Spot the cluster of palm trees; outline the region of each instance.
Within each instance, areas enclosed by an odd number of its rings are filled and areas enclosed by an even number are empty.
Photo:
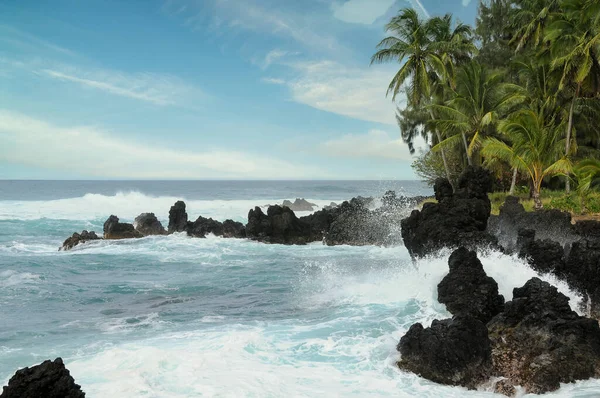
[[[568,194],[574,181],[581,191],[589,191],[594,184],[595,175],[600,173],[600,132],[600,0],[481,0],[476,28],[454,21],[451,15],[424,19],[412,8],[403,9],[386,24],[386,30],[390,35],[380,42],[371,63],[397,62],[401,65],[386,91],[394,100],[400,93],[406,97],[406,107],[397,110],[397,119],[404,140],[413,152],[415,137],[422,136],[432,147],[425,156],[439,166],[436,170],[452,182],[466,165],[483,165],[499,175],[512,175],[511,194],[518,177],[528,181],[536,209],[543,207],[540,195],[543,182],[554,176],[564,176],[565,189]]]

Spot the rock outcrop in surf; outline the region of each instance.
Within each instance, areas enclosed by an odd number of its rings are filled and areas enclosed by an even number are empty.
[[[577,315],[569,306],[569,298],[562,294],[553,286],[536,278],[532,278],[522,287],[513,289],[513,299],[505,304],[504,310],[487,324],[492,347],[493,372],[506,378],[499,387],[499,391],[510,395],[514,394],[514,386],[521,386],[529,393],[544,393],[556,390],[560,387],[560,383],[569,383],[598,376],[600,369],[600,328],[597,321]]]
[[[169,216],[168,233],[170,234],[176,232],[183,232],[186,230],[188,223],[188,215],[186,211],[186,206],[185,202],[181,201],[177,201],[169,210]]]
[[[207,234],[212,234],[216,236],[221,236],[227,238],[242,238],[246,237],[246,229],[243,224],[232,220],[227,220],[223,222],[216,221],[211,218],[205,218],[200,216],[193,222],[188,222],[185,230],[189,236],[194,237],[205,238]]]
[[[59,250],[63,250],[65,251],[70,250],[74,247],[80,244],[87,243],[85,242],[102,239],[93,231],[88,232],[87,230],[83,230],[80,234],[76,232],[70,237],[65,240]]]
[[[434,320],[429,328],[424,328],[421,323],[414,324],[401,339],[397,347],[402,359],[397,363],[401,369],[413,372],[425,378],[441,384],[460,386],[474,389],[489,378],[491,374],[492,364],[491,348],[486,325],[475,318],[467,316],[457,316],[452,319]]]
[[[491,210],[491,204],[487,194],[492,191],[492,180],[488,171],[482,168],[468,167],[459,178],[456,192],[453,192],[452,187],[447,179],[439,179],[435,181],[434,190],[437,203],[424,203],[422,210],[413,210],[409,217],[401,221],[402,237],[408,250],[413,257],[422,257],[445,247],[454,248],[461,246],[467,246],[472,247],[496,245],[497,239],[486,231],[487,223]]]
[[[496,391],[513,396],[516,386],[521,386],[529,393],[543,393],[557,390],[561,384],[600,376],[600,328],[597,321],[580,316],[570,308],[568,298],[551,285],[533,277],[522,287],[513,289],[513,299],[502,306],[503,298],[498,294],[496,281],[486,275],[474,252],[460,248],[453,252],[449,260],[450,272],[438,286],[439,299],[455,317],[451,319],[435,320],[428,329],[417,323],[402,337],[398,346],[401,356],[398,366],[402,369],[411,371],[438,383],[474,388],[493,376],[503,379],[496,386]]]
[[[135,218],[134,223],[134,228],[144,236],[157,235],[165,235],[167,232],[160,221],[157,218],[154,213],[143,213]]]
[[[439,302],[446,305],[447,310],[454,315],[464,315],[476,318],[485,324],[504,309],[504,297],[498,293],[498,286],[495,280],[486,274],[480,261],[475,252],[462,247],[454,251],[449,258],[449,272],[437,286]]]
[[[104,239],[110,240],[123,239],[140,238],[144,235],[138,231],[134,228],[133,224],[127,223],[121,223],[116,215],[111,215],[105,222],[103,227],[104,235]]]
[[[10,379],[7,386],[4,386],[0,398],[84,398],[85,394],[75,382],[69,371],[65,366],[61,358],[57,358],[53,361],[47,360],[38,365],[21,369],[16,372]]]

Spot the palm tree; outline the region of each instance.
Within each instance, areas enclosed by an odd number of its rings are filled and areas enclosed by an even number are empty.
[[[534,47],[541,45],[544,39],[544,30],[548,24],[552,13],[558,10],[559,5],[557,0],[513,0],[514,10],[512,14],[512,26],[516,30],[511,43],[516,44],[517,51],[524,49],[528,44]]]
[[[473,165],[473,153],[481,146],[482,138],[491,133],[495,124],[499,121],[501,117],[517,104],[523,101],[525,97],[522,88],[516,85],[503,82],[503,76],[498,73],[491,73],[474,60],[460,68],[457,76],[456,89],[453,93],[453,97],[443,105],[430,106],[444,116],[437,120],[436,125],[441,129],[453,135],[437,145],[441,148],[454,145],[461,139],[466,153],[468,164]]]
[[[416,11],[411,8],[405,8],[386,25],[386,29],[391,35],[383,39],[377,46],[378,50],[371,59],[371,63],[397,62],[403,64],[388,86],[387,95],[391,93],[393,101],[404,86],[409,104],[407,108],[419,109],[423,104],[430,104],[435,92],[439,96],[443,89],[443,82],[447,82],[448,67],[453,66],[465,58],[474,47],[470,38],[471,32],[468,26],[459,23],[452,31],[451,15],[426,21],[421,19]],[[451,182],[451,177],[445,153],[442,149],[441,154],[447,178]],[[438,143],[443,140],[439,130],[434,128]],[[431,119],[435,118],[433,110],[428,109]]]
[[[562,152],[561,126],[547,120],[539,110],[532,108],[527,108],[516,112],[507,119],[500,122],[498,128],[501,133],[512,145],[493,137],[489,137],[484,140],[482,152],[485,157],[501,159],[530,177],[533,187],[533,197],[536,209],[541,209],[543,205],[540,197],[542,180],[546,177],[570,172],[572,168],[570,160]]]
[[[421,19],[415,10],[411,8],[405,8],[396,16],[392,18],[385,28],[392,35],[385,38],[377,45],[378,51],[372,56],[371,63],[398,62],[405,62],[393,78],[388,87],[386,95],[392,94],[392,100],[394,100],[404,84],[410,81],[407,92],[408,102],[413,106],[419,106],[423,100],[429,100],[431,95],[432,75],[444,69],[443,62],[433,50],[431,38],[431,25]],[[445,154],[442,150],[441,155],[448,180],[450,181],[450,174]],[[438,130],[437,135],[438,141],[442,141]]]
[[[554,20],[548,27],[545,39],[552,43],[550,50],[553,57],[551,67],[562,72],[559,88],[562,92],[567,91],[572,93],[572,97],[568,117],[566,132],[565,152],[566,156],[572,155],[572,133],[574,121],[574,113],[577,101],[580,96],[582,88],[588,91],[597,92],[600,85],[600,66],[598,62],[598,50],[600,46],[600,27],[598,23],[600,20],[597,14],[589,14],[593,9],[597,11],[600,6],[598,0],[563,0],[561,5],[563,9],[561,13],[556,13]],[[567,177],[566,186],[566,192],[570,192],[570,183]]]

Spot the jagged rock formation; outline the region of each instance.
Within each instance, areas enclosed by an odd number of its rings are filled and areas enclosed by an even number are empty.
[[[144,236],[155,235],[165,235],[167,232],[161,223],[157,218],[154,213],[143,213],[135,218],[134,223],[134,228]]]
[[[509,379],[502,384],[502,392],[511,393],[510,385],[524,387],[528,393],[544,393],[558,389],[561,383],[567,383],[598,376],[600,368],[600,328],[597,321],[579,316],[570,308],[567,297],[557,291],[555,287],[537,278],[532,278],[523,287],[514,289],[512,301],[506,303],[504,311],[492,319],[488,325],[489,334],[492,344],[492,353],[494,372]]]
[[[1,398],[84,398],[85,394],[75,382],[68,369],[66,369],[61,358],[56,358],[55,361],[48,360],[38,365],[28,368],[28,367],[18,370],[10,379],[7,386],[3,387]]]
[[[63,244],[59,250],[63,250],[65,251],[70,250],[77,245],[82,244],[89,241],[96,240],[100,240],[101,238],[97,236],[94,231],[88,232],[87,230],[83,230],[80,234],[76,232],[70,237],[65,240]]]
[[[425,203],[421,211],[415,209],[408,218],[402,220],[402,237],[407,248],[413,257],[421,257],[445,247],[453,248],[466,245],[470,247],[496,245],[496,239],[486,232],[488,218],[491,211],[491,204],[487,194],[491,191],[492,181],[489,172],[481,168],[468,167],[458,180],[456,193],[452,193],[452,187],[446,179],[438,179],[434,184],[435,197],[439,203]]]
[[[446,306],[447,310],[454,315],[464,315],[474,317],[482,322],[486,323],[503,310],[504,302],[504,297],[498,293],[498,285],[494,279],[486,275],[482,265],[475,252],[460,247],[450,255],[449,262],[449,272],[438,285],[438,301]]]
[[[558,389],[560,384],[600,376],[600,328],[597,321],[577,315],[569,306],[569,299],[548,283],[536,278],[529,280],[523,287],[513,289],[513,300],[500,307],[502,297],[498,295],[496,282],[485,275],[474,253],[461,247],[452,254],[449,262],[450,272],[438,286],[438,296],[455,318],[440,321],[435,320],[430,328],[425,328],[420,324],[414,324],[400,341],[398,348],[402,356],[399,366],[436,382],[475,388],[491,376],[505,378],[495,386],[498,392],[513,396],[517,385],[524,387],[527,393],[543,393]]]
[[[286,206],[269,206],[265,215],[261,208],[257,207],[249,212],[247,225],[231,220],[222,222],[200,216],[194,221],[189,221],[185,203],[179,200],[170,208],[168,230],[166,231],[153,213],[144,213],[136,218],[135,227],[131,224],[120,223],[118,217],[112,216],[105,222],[105,239],[120,239],[185,232],[190,236],[202,238],[209,234],[230,238],[248,238],[266,243],[289,244],[304,244],[312,242],[323,242],[329,245],[392,245],[401,243],[400,222],[410,207],[425,199],[425,197],[409,198],[397,195],[392,191],[387,191],[382,200],[383,205],[375,209],[369,209],[377,202],[372,198],[356,197],[337,206],[317,211],[312,214],[298,218],[292,209]],[[310,203],[298,198],[295,203],[303,206]]]
[[[452,319],[434,320],[430,328],[425,328],[419,323],[412,325],[409,330],[401,339],[397,347],[402,359],[397,363],[401,369],[410,371],[435,382],[450,385],[458,385],[474,389],[490,377],[492,367],[490,342],[488,336],[488,331],[484,323],[474,318],[467,316],[457,316]]]
[[[121,223],[116,215],[112,215],[105,221],[103,230],[104,232],[104,239],[121,239],[140,238],[144,236],[141,233],[135,229],[133,225],[128,223]]]
[[[169,216],[168,233],[170,234],[176,232],[182,232],[186,230],[188,221],[188,216],[186,212],[186,204],[182,201],[178,201],[169,209]]]

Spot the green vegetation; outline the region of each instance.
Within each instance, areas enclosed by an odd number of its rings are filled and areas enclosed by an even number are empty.
[[[385,27],[389,35],[378,44],[372,63],[394,62],[400,65],[387,90],[394,100],[400,92],[407,97],[406,107],[397,109],[397,120],[404,140],[412,154],[416,137],[424,137],[429,145],[428,151],[420,154],[413,165],[417,174],[430,183],[439,177],[447,177],[454,186],[458,174],[469,164],[487,167],[509,192],[525,190],[525,206],[533,208],[558,208],[577,213],[600,212],[600,196],[597,192],[600,174],[600,11],[600,0],[482,0],[479,5],[475,28],[458,22],[448,15],[423,19],[411,8],[402,9]],[[494,202],[505,194],[492,195]],[[561,189],[557,192],[542,187],[551,187]]]

